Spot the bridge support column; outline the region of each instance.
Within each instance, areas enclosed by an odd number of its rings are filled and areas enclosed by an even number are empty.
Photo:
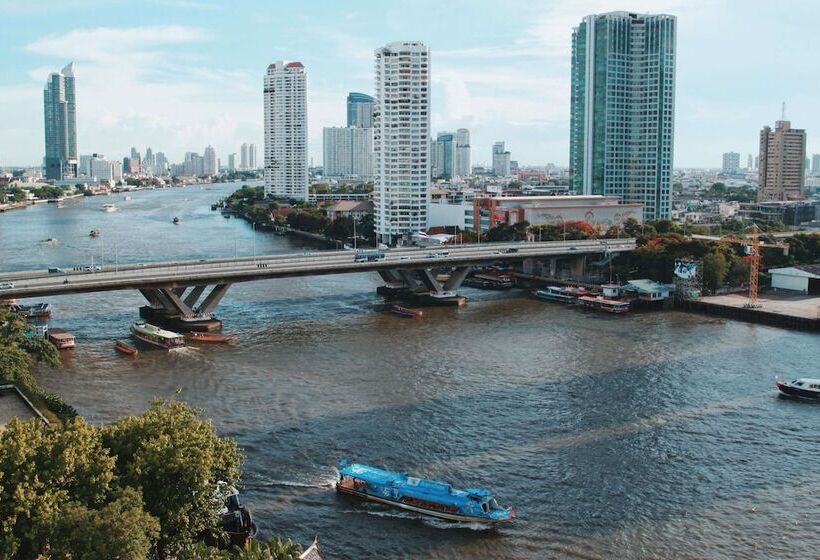
[[[386,282],[386,285],[378,288],[376,292],[389,298],[397,298],[411,300],[414,304],[441,305],[456,305],[461,306],[466,303],[466,298],[458,296],[456,292],[472,268],[471,265],[452,268],[448,279],[443,282],[439,281],[431,268],[382,270],[378,272]]]
[[[140,315],[147,320],[157,323],[167,328],[182,331],[215,331],[221,329],[221,322],[213,317],[213,311],[224,296],[230,284],[216,284],[197,307],[197,303],[207,288],[206,284],[192,287],[186,295],[187,287],[152,288],[139,289],[150,305],[140,308]]]

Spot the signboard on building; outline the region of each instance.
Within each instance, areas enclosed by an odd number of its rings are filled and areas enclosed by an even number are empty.
[[[676,260],[675,263],[674,273],[675,277],[684,280],[691,280],[697,278],[697,261],[680,260]]]

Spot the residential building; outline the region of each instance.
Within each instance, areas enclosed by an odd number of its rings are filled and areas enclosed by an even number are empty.
[[[375,232],[383,243],[394,244],[403,236],[417,232],[426,227],[430,185],[429,129],[430,125],[430,95],[429,48],[420,41],[391,42],[375,51],[375,73],[376,95],[374,107],[374,174]]]
[[[228,172],[232,172],[236,171],[236,153],[232,153],[228,154],[228,159],[227,168]]]
[[[373,117],[374,97],[363,93],[352,92],[347,95],[347,127],[373,128]]]
[[[203,168],[203,174],[209,176],[216,175],[218,172],[217,160],[214,148],[210,144],[204,149]]]
[[[248,170],[257,170],[258,168],[257,152],[255,144],[249,144],[248,149]]]
[[[760,133],[758,201],[776,201],[799,200],[804,199],[804,184],[805,180],[804,165],[806,149],[806,135],[805,130],[791,128],[790,121],[780,120],[775,123],[774,131],[768,126],[764,126]]]
[[[456,134],[449,132],[440,132],[437,136],[436,140],[431,141],[431,151],[430,155],[431,163],[431,175],[433,179],[452,179],[455,175]]]
[[[323,169],[325,177],[339,177],[363,180],[371,180],[373,172],[372,128],[344,127],[324,127],[323,132]]]
[[[303,64],[299,62],[286,63],[279,61],[268,66],[264,81],[264,128],[265,140],[264,163],[265,192],[272,196],[302,200],[308,200],[307,131],[306,76]],[[249,147],[249,165],[255,170],[255,150],[252,143]]]
[[[510,152],[505,150],[504,142],[498,141],[493,145],[492,152],[492,156],[493,174],[498,177],[507,177],[511,175],[510,166]]]
[[[752,170],[753,168],[753,156],[752,154],[748,154],[746,170]]]
[[[45,175],[47,179],[60,180],[77,176],[78,158],[77,145],[75,79],[73,68],[73,63],[69,63],[58,73],[51,73],[43,91],[44,105],[45,147]]]
[[[470,134],[468,129],[464,128],[460,128],[456,132],[455,158],[454,169],[454,175],[458,177],[468,177],[471,173],[471,155]]]
[[[814,176],[820,176],[820,154],[812,154],[811,174]]]
[[[643,205],[644,219],[651,220],[669,217],[671,208],[671,182],[673,158],[676,46],[676,17],[668,15],[641,14],[626,12],[612,12],[587,16],[572,32],[570,152],[570,177],[572,189],[579,194],[617,196],[623,203]]]
[[[240,150],[240,170],[245,171],[249,169],[248,144],[242,143]]]
[[[332,220],[339,218],[352,218],[357,221],[372,213],[374,208],[373,203],[370,201],[342,200],[337,202],[332,206],[326,209],[326,215]]]
[[[735,175],[739,173],[740,167],[740,153],[730,152],[723,154],[722,170],[723,174],[730,175]]]

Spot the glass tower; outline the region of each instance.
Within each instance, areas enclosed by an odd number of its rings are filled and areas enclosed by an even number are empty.
[[[573,30],[572,43],[570,161],[571,188],[578,194],[618,195],[622,203],[643,203],[644,220],[669,218],[671,206],[671,180],[673,156],[676,20],[675,16],[613,12],[588,16]]]
[[[373,124],[373,111],[374,97],[363,93],[352,92],[347,95],[347,127],[372,128]]]
[[[72,62],[57,73],[51,73],[44,89],[45,160],[44,158],[46,178],[56,180],[77,176],[78,159],[77,152],[75,84]]]

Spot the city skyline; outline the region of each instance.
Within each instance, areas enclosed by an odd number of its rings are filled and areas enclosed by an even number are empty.
[[[236,14],[213,2],[163,2],[161,13],[134,14],[126,28],[118,9],[98,11],[98,2],[89,0],[71,8],[87,25],[70,29],[64,25],[65,6],[51,1],[28,7],[2,3],[2,10],[20,21],[2,47],[8,68],[0,80],[0,108],[9,133],[0,143],[0,165],[40,165],[42,158],[42,111],[36,99],[48,74],[74,60],[78,77],[78,148],[81,153],[124,153],[130,145],[164,144],[170,160],[178,160],[204,138],[220,153],[231,153],[243,140],[263,144],[258,73],[277,58],[300,59],[313,70],[308,96],[310,159],[322,160],[322,128],[345,122],[343,98],[350,92],[374,93],[370,61],[375,48],[390,41],[420,39],[426,43],[437,62],[433,72],[431,133],[470,128],[475,162],[488,164],[493,142],[503,137],[522,165],[568,164],[569,71],[572,28],[586,15],[627,8],[640,12],[669,13],[678,17],[677,113],[674,162],[676,167],[719,167],[723,152],[755,153],[758,128],[778,117],[780,101],[787,100],[789,121],[808,132],[808,153],[820,153],[820,140],[812,132],[820,129],[820,116],[812,109],[812,93],[820,84],[802,53],[800,26],[809,26],[811,2],[794,2],[787,16],[762,2],[748,5],[741,25],[731,2],[706,3],[665,0],[658,2],[553,2],[536,7],[514,2],[504,12],[505,30],[495,29],[501,7],[480,3],[469,13],[469,26],[454,31],[443,28],[458,9],[427,2],[407,11],[403,20],[395,10],[372,15],[364,5],[354,10],[331,6],[319,11],[314,5],[296,8],[290,26],[260,3]],[[250,37],[242,46],[226,49],[232,28],[267,29],[277,40]],[[704,64],[714,49],[736,54],[730,64]],[[778,34],[776,45],[758,38]],[[222,23],[217,30],[212,22],[216,13]],[[777,32],[790,25],[788,35]],[[36,30],[25,22],[38,21]],[[298,32],[306,24],[311,33]]]

